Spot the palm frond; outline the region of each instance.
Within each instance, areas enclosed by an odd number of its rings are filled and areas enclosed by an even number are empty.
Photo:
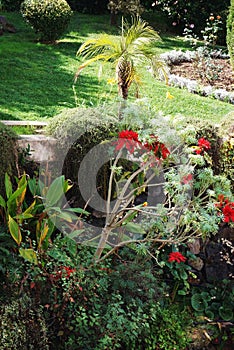
[[[150,26],[149,26],[147,22],[138,17],[132,20],[132,25],[128,28],[127,26],[125,30],[124,29],[124,34],[126,43],[126,47],[132,44],[134,44],[134,46],[147,46],[153,42],[160,40],[160,37],[156,31]]]
[[[106,34],[103,34],[97,38],[93,38],[89,39],[84,43],[81,46],[77,52],[77,55],[80,56],[85,57],[83,58],[88,59],[97,55],[103,54],[107,54],[108,56],[115,55],[120,52],[120,48],[119,41],[112,37]]]

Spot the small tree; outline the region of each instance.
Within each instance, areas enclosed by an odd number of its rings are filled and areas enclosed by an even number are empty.
[[[138,15],[138,16],[142,14],[144,10],[143,6],[141,5],[140,0],[131,0],[127,1],[121,0],[109,0],[108,7],[111,13],[111,25],[116,25],[116,16],[118,13],[122,13],[125,16],[129,14],[132,15]]]
[[[230,57],[230,61],[233,68],[234,70],[234,0],[231,0],[231,4],[227,21],[227,43]]]
[[[144,21],[138,17],[132,21],[133,22],[131,26],[124,22],[122,26],[122,33],[118,38],[105,34],[101,35],[97,38],[92,38],[83,43],[78,51],[78,55],[83,56],[86,60],[78,69],[75,79],[75,83],[80,74],[81,70],[90,64],[97,61],[101,61],[105,63],[110,62],[114,65],[118,87],[119,96],[126,100],[128,96],[130,86],[134,82],[137,88],[137,96],[140,78],[138,70],[139,66],[145,67],[149,64],[152,68],[154,73],[158,74],[162,73],[166,80],[167,77],[165,63],[161,60],[156,58],[155,51],[152,47],[152,43],[159,41],[160,38],[156,31]]]

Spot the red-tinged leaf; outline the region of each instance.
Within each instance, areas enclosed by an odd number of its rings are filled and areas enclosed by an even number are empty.
[[[30,285],[30,289],[34,289],[36,284],[35,282],[31,282]]]

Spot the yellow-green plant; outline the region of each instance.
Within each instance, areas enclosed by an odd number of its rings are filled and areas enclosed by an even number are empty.
[[[231,66],[232,64],[233,70],[234,68],[234,0],[231,0],[231,4],[230,6],[229,13],[227,21],[227,43],[230,56]]]
[[[131,26],[123,20],[122,27],[122,32],[120,36],[115,37],[105,34],[100,35],[96,38],[89,39],[82,44],[77,53],[78,56],[84,57],[87,60],[82,64],[79,67],[75,77],[75,82],[83,69],[87,66],[97,61],[106,63],[108,62],[112,63],[115,69],[116,76],[114,80],[117,82],[119,95],[124,99],[128,98],[129,89],[133,82],[136,84],[136,96],[138,92],[140,80],[140,67],[144,67],[151,66],[155,75],[158,76],[160,75],[167,79],[167,75],[165,63],[157,57],[153,48],[152,44],[160,40],[158,33],[141,18],[138,17],[133,19]]]
[[[60,176],[53,181],[50,186],[46,187],[41,185],[40,192],[41,190],[40,197],[36,191],[36,183],[35,179],[28,180],[25,173],[18,181],[16,190],[14,190],[9,176],[6,172],[5,177],[5,183],[6,201],[0,194],[0,213],[12,237],[19,247],[19,252],[21,256],[33,263],[37,263],[37,251],[48,247],[48,240],[56,227],[56,220],[62,220],[65,222],[71,222],[72,213],[69,211],[61,210],[60,201],[64,193],[66,193],[71,187],[68,180],[65,180],[64,176]],[[30,234],[35,234],[37,245],[37,250],[31,247],[25,249],[22,245],[24,238],[24,234],[26,230],[30,230]],[[32,203],[28,206],[25,198],[27,190],[29,186],[34,198]]]

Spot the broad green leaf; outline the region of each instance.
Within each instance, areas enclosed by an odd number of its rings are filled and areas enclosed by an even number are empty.
[[[79,229],[81,230],[76,230],[67,235],[69,238],[74,239],[75,238],[85,231],[85,229]]]
[[[71,211],[75,213],[78,213],[86,215],[90,215],[91,214],[87,211],[81,208],[69,208],[65,210],[67,211]]]
[[[225,321],[229,321],[233,320],[234,315],[232,307],[225,306],[221,306],[219,309],[219,314],[221,318]]]
[[[46,206],[54,206],[61,198],[64,193],[64,184],[65,180],[63,175],[54,180],[49,187],[49,188],[46,195]]]
[[[19,251],[20,255],[26,260],[34,264],[38,264],[37,256],[36,252],[33,249],[29,248],[31,249],[26,249],[20,248]]]
[[[23,214],[19,214],[15,216],[14,215],[14,219],[23,220],[25,220],[33,217],[33,215],[29,213],[21,213]]]
[[[0,195],[0,206],[2,206],[5,210],[6,208],[6,203],[3,197]]]
[[[73,221],[74,217],[73,218],[72,214],[64,212],[62,212],[57,215],[59,218],[64,220],[70,223]]]
[[[9,198],[12,194],[12,184],[9,176],[6,172],[5,175],[5,187],[7,199],[9,199]]]
[[[20,228],[17,222],[9,215],[9,219],[8,224],[9,230],[11,235],[18,245],[20,245],[20,244],[22,240],[22,238]]]
[[[141,225],[135,223],[129,222],[127,223],[124,225],[123,224],[124,228],[125,228],[129,231],[133,233],[145,234],[146,233],[145,231],[141,226]]]
[[[36,202],[36,200],[34,200],[31,204],[22,214],[30,214],[33,210],[35,206]]]
[[[13,202],[15,201],[16,203],[17,198],[19,198],[26,189],[27,185],[27,183],[25,183],[22,187],[18,188],[14,193],[12,193],[10,197],[9,197],[7,202],[8,206]]]
[[[178,290],[178,295],[186,295],[187,294],[186,291],[182,290]]]

